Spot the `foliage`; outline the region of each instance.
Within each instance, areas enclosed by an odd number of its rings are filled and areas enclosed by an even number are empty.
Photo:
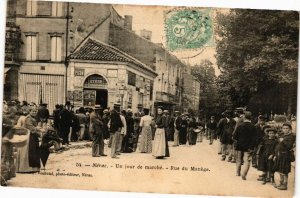
[[[215,30],[217,35],[217,53],[216,57],[218,66],[222,73],[218,80],[223,86],[223,93],[229,96],[234,106],[244,106],[248,105],[251,98],[256,95],[263,97],[267,97],[264,93],[275,86],[285,87],[277,93],[285,94],[286,88],[293,84],[297,83],[297,78],[299,30],[299,16],[297,12],[289,11],[250,10],[235,9],[228,14],[218,13],[216,19],[218,24]],[[294,89],[290,89],[291,93],[296,91],[296,86],[293,86]]]
[[[207,118],[212,115],[216,115],[221,113],[223,111],[228,107],[228,104],[230,106],[228,98],[225,93],[225,96],[221,90],[220,92],[220,84],[217,83],[217,78],[215,74],[215,70],[211,61],[206,59],[204,59],[198,64],[193,66],[191,71],[192,75],[196,77],[200,83],[200,102],[199,106],[200,114],[203,118]]]

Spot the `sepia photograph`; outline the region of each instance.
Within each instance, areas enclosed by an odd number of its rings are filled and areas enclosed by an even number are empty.
[[[214,7],[112,4],[64,1],[26,0],[6,0],[5,41],[1,45],[5,46],[3,89],[1,144],[1,188],[15,187],[149,193],[219,196],[276,197],[294,197],[295,185],[298,71],[299,57],[299,11],[287,10],[226,8]]]

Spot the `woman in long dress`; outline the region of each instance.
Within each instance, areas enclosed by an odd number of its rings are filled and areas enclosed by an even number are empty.
[[[24,126],[23,127],[30,130],[30,133],[27,134],[27,140],[26,144],[22,147],[18,148],[17,157],[17,166],[16,168],[18,173],[30,173],[39,172],[40,168],[40,164],[39,145],[39,138],[41,134],[41,131],[39,127],[37,127],[37,122],[35,118],[37,114],[37,109],[33,108],[29,110],[30,112],[28,116],[26,117]]]
[[[145,115],[142,117],[141,118],[140,123],[139,127],[140,126],[142,130],[141,135],[140,152],[143,153],[151,153],[152,151],[152,131],[151,126],[152,122],[152,118],[149,114],[149,109],[146,109],[145,107],[144,111]]]
[[[158,107],[157,114],[158,114],[156,120],[155,125],[156,123],[156,129],[155,134],[152,151],[153,156],[154,156],[158,159],[163,159],[164,157],[168,157],[170,156],[169,152],[168,143],[166,138],[166,134],[164,128],[166,125],[166,120],[165,116],[162,115],[163,111],[162,107]]]

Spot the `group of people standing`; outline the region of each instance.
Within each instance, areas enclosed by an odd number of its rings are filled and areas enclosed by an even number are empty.
[[[247,111],[240,113],[236,113],[234,119],[231,111],[225,111],[223,119],[222,117],[216,126],[215,131],[220,140],[220,149],[218,154],[222,156],[221,160],[225,161],[228,155],[228,162],[236,163],[236,175],[245,180],[252,162],[252,167],[256,168],[263,173],[258,177],[258,181],[262,181],[262,185],[269,182],[275,187],[280,190],[287,190],[288,179],[288,175],[291,171],[291,164],[295,159],[293,150],[295,147],[295,142],[296,138],[294,134],[292,134],[292,128],[291,124],[287,122],[275,127],[270,124],[266,124],[266,118],[263,116],[258,116],[257,123],[253,123],[253,118],[251,112]],[[274,179],[274,172],[278,172],[280,176],[279,184],[277,185]]]
[[[3,124],[1,157],[1,184],[5,186],[5,181],[15,176],[15,172],[24,173],[30,173],[39,172],[42,163],[45,167],[49,154],[49,148],[53,146],[57,153],[69,145],[71,141],[85,140],[92,140],[92,157],[105,157],[105,143],[110,149],[110,156],[116,160],[121,153],[131,153],[136,151],[150,154],[157,159],[162,159],[170,156],[169,141],[173,142],[172,146],[176,147],[187,144],[192,146],[201,141],[205,133],[211,146],[215,140],[220,139],[219,153],[222,161],[228,161],[236,164],[236,175],[245,180],[251,165],[263,173],[257,178],[263,184],[270,183],[280,190],[287,190],[288,175],[291,171],[291,164],[295,159],[293,151],[295,147],[295,136],[292,132],[292,126],[288,123],[283,123],[280,127],[267,124],[265,116],[259,116],[254,124],[251,112],[245,111],[239,113],[225,110],[222,117],[218,122],[213,115],[206,123],[193,116],[175,111],[173,116],[161,106],[157,107],[156,117],[152,117],[148,108],[140,108],[134,115],[131,109],[122,110],[116,105],[112,110],[103,108],[97,105],[92,109],[79,108],[75,113],[69,101],[64,105],[57,105],[53,113],[53,124],[49,121],[50,115],[46,104],[40,104],[39,108],[35,104],[24,102],[20,103],[12,102],[4,103],[3,114]],[[21,133],[25,138],[22,144],[15,145],[12,141],[13,133]],[[275,171],[280,174],[280,180],[277,186],[274,178]],[[17,132],[11,129],[22,129]]]
[[[33,103],[28,104],[25,100],[21,103],[14,101],[10,101],[8,102],[4,101],[3,112],[2,134],[1,157],[1,184],[6,186],[8,180],[16,176],[15,172],[22,173],[31,173],[40,172],[41,164],[45,167],[48,157],[50,153],[49,148],[53,146],[59,151],[59,144],[62,140],[58,137],[54,128],[48,125],[46,120],[49,116],[49,112],[46,107],[46,104],[41,104],[39,107]]]

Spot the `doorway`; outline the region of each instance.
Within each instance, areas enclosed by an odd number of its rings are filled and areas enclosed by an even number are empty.
[[[99,89],[101,90],[96,90],[96,104],[102,105],[100,106],[104,108],[104,109],[107,108],[108,98],[108,91],[105,89]]]
[[[108,100],[108,91],[105,89],[89,89],[85,88],[84,91],[84,100],[83,102],[84,106],[90,106],[101,105],[101,107],[106,108],[107,108]]]

